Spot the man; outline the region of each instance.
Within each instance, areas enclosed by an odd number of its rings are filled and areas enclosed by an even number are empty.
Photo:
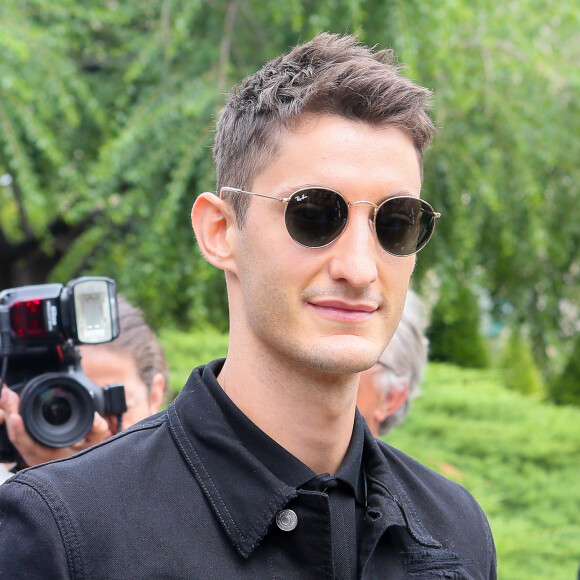
[[[243,82],[229,100],[217,124],[215,150],[219,196],[204,192],[195,202],[191,216],[198,244],[207,260],[225,272],[230,310],[230,340],[227,358],[195,369],[183,390],[168,410],[75,457],[25,470],[0,487],[0,565],[13,577],[20,575],[83,578],[285,578],[495,578],[495,554],[487,520],[469,493],[371,436],[355,406],[360,372],[375,364],[399,322],[416,253],[429,240],[437,214],[420,198],[422,153],[434,130],[425,110],[430,93],[400,75],[387,52],[374,53],[351,38],[324,34],[272,61]]]
[[[393,428],[404,421],[411,401],[419,394],[419,387],[424,367],[427,361],[427,339],[424,334],[421,300],[417,294],[409,289],[401,321],[388,346],[374,366],[361,373],[357,401],[357,407],[365,419],[372,434],[376,436],[385,435]]]

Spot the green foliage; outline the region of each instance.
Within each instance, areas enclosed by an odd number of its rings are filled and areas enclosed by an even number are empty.
[[[476,497],[489,519],[498,552],[498,577],[513,580],[574,579],[580,560],[580,530],[577,517],[580,507],[578,425],[580,421],[580,409],[573,407],[555,407],[503,387],[501,371],[460,369],[451,365],[430,363],[427,369],[421,395],[413,404],[406,422],[387,436],[387,441],[433,469],[463,485]]]
[[[561,405],[565,404],[580,405],[580,357],[578,353],[580,352],[580,334],[575,339],[573,350],[563,371],[550,385],[549,392],[550,399],[557,404]]]
[[[501,362],[501,366],[503,370],[503,380],[506,387],[524,394],[534,394],[543,396],[544,392],[544,383],[543,378],[535,362],[530,344],[526,336],[522,334],[519,330],[513,329],[506,342],[503,355]]]
[[[425,158],[424,196],[443,214],[432,242],[419,256],[415,276],[418,285],[436,277],[449,291],[466,280],[478,282],[492,298],[493,314],[501,319],[507,303],[517,324],[527,324],[535,359],[550,375],[548,348],[570,354],[566,333],[572,321],[561,316],[562,303],[580,308],[580,233],[573,209],[580,193],[580,143],[573,128],[580,113],[580,8],[577,3],[523,0],[507,3],[459,0],[432,3],[415,0],[324,0],[312,3],[276,0],[161,1],[80,3],[69,0],[6,0],[0,4],[0,176],[10,173],[13,182],[0,188],[0,287],[67,279],[80,274],[99,273],[117,278],[122,291],[142,307],[159,327],[170,321],[183,326],[213,324],[227,328],[223,275],[206,265],[196,250],[187,215],[198,191],[213,190],[214,176],[210,153],[213,123],[228,90],[244,76],[280,52],[320,31],[357,32],[363,42],[394,48],[411,78],[435,90],[433,115],[440,134]],[[456,304],[448,300],[450,317]]]
[[[164,348],[170,369],[169,399],[172,400],[182,388],[193,369],[212,360],[227,356],[228,336],[213,329],[209,328],[190,332],[186,332],[175,330],[162,330],[159,334],[160,340]]]
[[[45,9],[51,14],[51,4],[40,0],[23,3],[15,0],[6,0],[0,6],[0,173],[11,173],[14,181],[9,190],[0,197],[1,203],[0,218],[18,212],[21,221],[14,220],[11,225],[3,219],[0,223],[7,236],[20,239],[30,230],[41,231],[52,218],[69,209],[75,197],[84,195],[87,186],[81,176],[86,171],[87,161],[95,152],[83,137],[88,131],[97,136],[100,131],[99,125],[105,122],[105,115],[100,103],[95,98],[85,77],[79,74],[76,64],[68,55],[69,37],[48,28],[37,14]],[[92,12],[88,10],[87,18],[91,18]]]
[[[427,334],[430,342],[429,351],[431,360],[450,362],[463,367],[482,368],[487,366],[489,362],[486,344],[480,332],[480,310],[476,297],[467,285],[457,285],[441,292],[441,296],[433,311]]]

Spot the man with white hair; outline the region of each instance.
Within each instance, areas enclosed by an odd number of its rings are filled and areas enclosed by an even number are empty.
[[[361,374],[357,399],[358,409],[364,417],[372,433],[376,436],[385,435],[393,428],[403,422],[407,414],[411,400],[418,396],[420,384],[427,359],[428,341],[424,333],[423,306],[422,301],[416,293],[409,290],[401,320],[391,341],[375,365]]]

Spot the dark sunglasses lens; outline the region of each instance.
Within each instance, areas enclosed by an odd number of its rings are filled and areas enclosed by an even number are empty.
[[[417,198],[407,197],[388,199],[381,205],[376,217],[376,233],[381,246],[388,252],[397,256],[406,256],[416,253],[426,245],[434,229],[434,217],[429,205]]]
[[[287,229],[291,237],[298,243],[307,247],[322,247],[330,243],[340,235],[347,221],[348,207],[344,199],[336,192],[321,188],[311,188],[298,191],[292,195],[285,212],[285,220]]]

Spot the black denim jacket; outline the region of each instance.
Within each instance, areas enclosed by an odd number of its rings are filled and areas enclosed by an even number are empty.
[[[182,392],[167,410],[76,456],[24,470],[0,486],[0,578],[77,579],[262,579],[334,579],[328,496],[321,492],[299,490],[280,481],[253,456],[234,434],[212,392],[216,384],[214,374],[221,360],[194,370]],[[373,437],[365,425],[363,460],[367,489],[367,501],[358,560],[359,577],[371,579],[496,579],[496,558],[492,536],[484,514],[469,492]],[[277,518],[283,510],[293,510],[292,518]]]

